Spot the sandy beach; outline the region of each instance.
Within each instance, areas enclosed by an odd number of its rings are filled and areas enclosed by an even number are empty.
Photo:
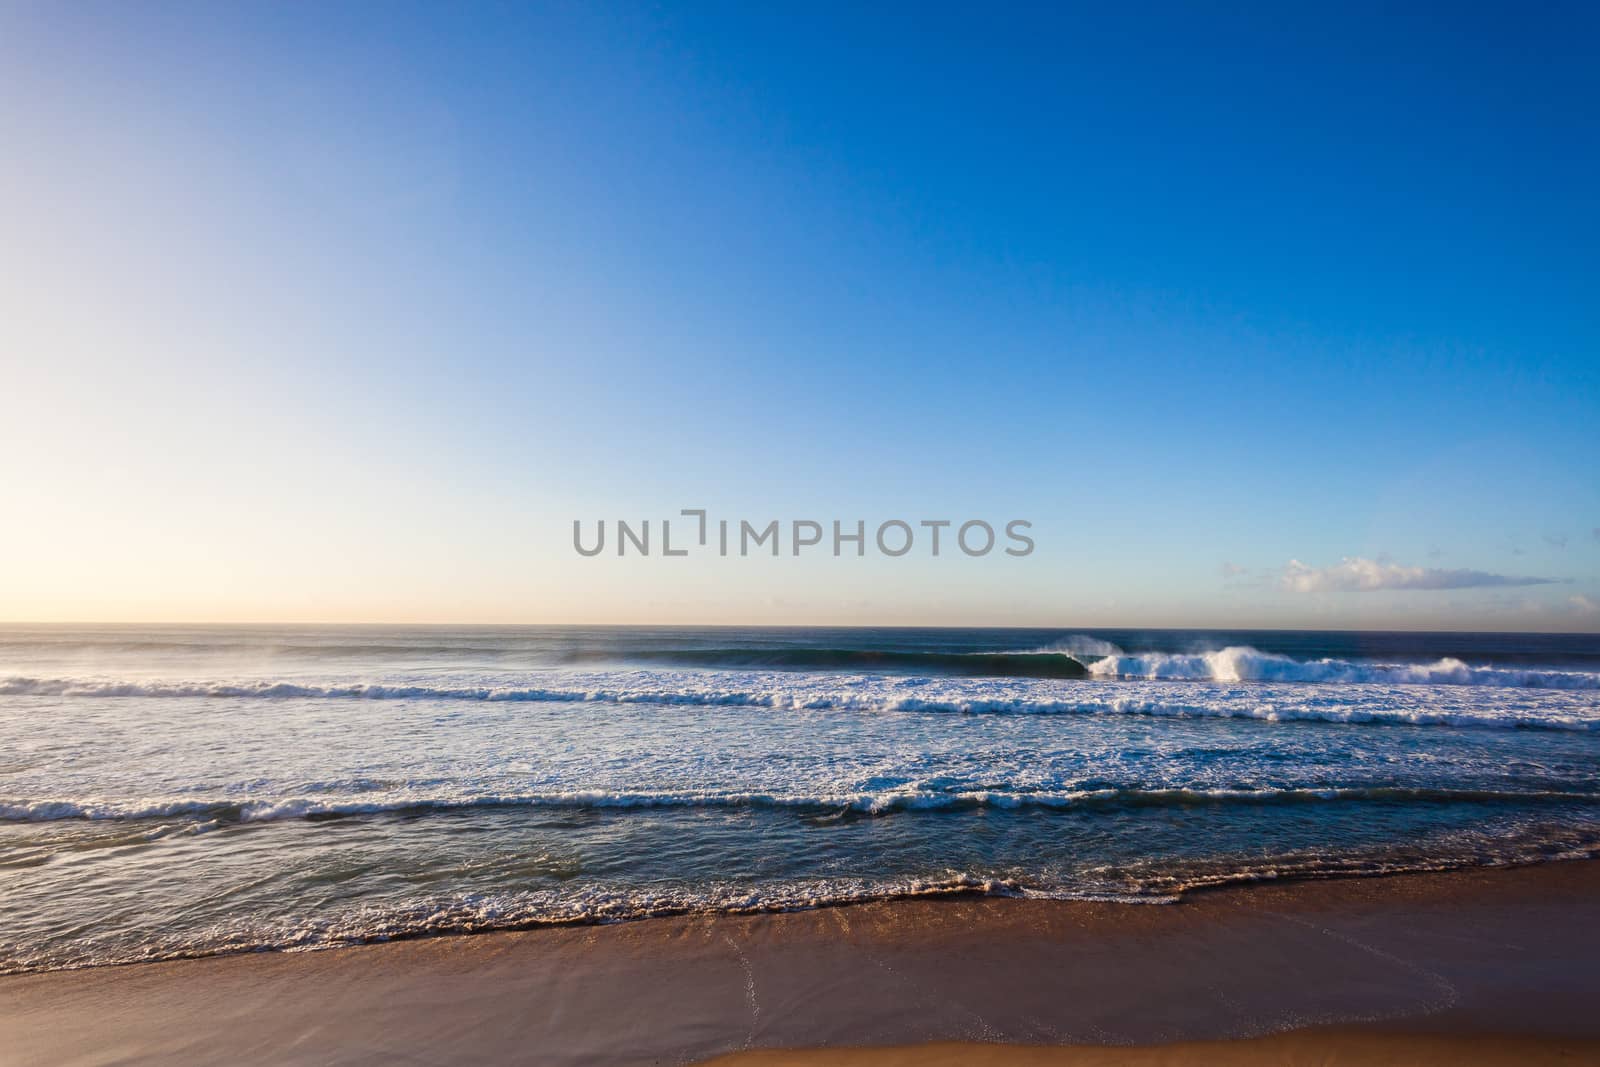
[[[814,1064],[1007,1064],[1381,1062],[1593,1062],[1600,1058],[1600,1020],[1591,1009],[1600,974],[1600,863],[1572,862],[1527,868],[1248,886],[1203,893],[1175,906],[978,898],[904,901],[751,916],[685,916],[626,923],[416,940],[315,952],[268,953],[0,978],[0,1041],[8,1063],[393,1063],[686,1064],[709,1060],[744,1067]]]

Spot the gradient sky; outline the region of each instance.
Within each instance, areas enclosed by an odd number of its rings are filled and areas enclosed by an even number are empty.
[[[1157,6],[1128,15],[921,4],[861,11],[771,6],[12,3],[0,15],[0,618],[13,620],[787,622],[1600,629],[1600,18],[1594,5],[1510,5],[1397,16],[1345,5],[1239,15]],[[1029,518],[1039,549],[1029,558],[580,559],[571,548],[571,520],[669,517],[685,506],[736,519]]]

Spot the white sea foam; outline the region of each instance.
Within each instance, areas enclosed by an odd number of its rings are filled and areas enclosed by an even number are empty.
[[[1090,673],[1098,677],[1231,682],[1273,681],[1282,682],[1412,685],[1450,685],[1577,690],[1600,690],[1600,673],[1572,671],[1472,667],[1456,658],[1443,658],[1431,664],[1365,663],[1327,658],[1305,661],[1259,651],[1246,646],[1235,646],[1192,654],[1150,653],[1135,655],[1118,652],[1089,664]]]
[[[392,793],[379,799],[302,796],[263,800],[224,797],[156,799],[0,800],[0,822],[49,822],[65,820],[128,821],[192,817],[226,823],[259,823],[311,818],[487,808],[645,809],[650,808],[792,808],[881,815],[896,812],[1039,808],[1062,809],[1078,806],[1171,806],[1217,804],[1266,804],[1356,801],[1428,801],[1446,803],[1600,802],[1600,793],[1553,790],[1511,790],[1361,786],[1331,786],[1316,788],[1107,788],[1049,791],[896,789],[866,792],[769,793],[709,790],[632,791],[572,790],[521,793],[433,794]]]
[[[238,914],[199,928],[165,931],[135,940],[119,940],[101,935],[75,939],[69,951],[41,942],[22,943],[0,954],[0,975],[264,951],[311,951],[405,939],[577,924],[598,925],[685,914],[751,915],[882,901],[968,895],[1162,906],[1178,902],[1190,891],[1233,884],[1301,878],[1450,870],[1466,866],[1512,866],[1548,860],[1594,858],[1600,846],[1593,838],[1576,835],[1570,841],[1463,841],[1458,852],[1384,859],[1314,851],[1228,866],[1165,865],[1156,873],[1133,868],[1096,871],[1084,881],[1023,881],[982,871],[951,869],[941,875],[789,879],[760,884],[713,881],[693,885],[663,884],[649,887],[599,884],[572,887],[431,896],[421,894],[410,900],[320,907],[276,920]]]
[[[430,684],[375,682],[317,683],[284,680],[136,681],[15,676],[0,678],[0,695],[75,698],[129,698],[543,703],[746,707],[778,710],[983,715],[1128,715],[1188,719],[1239,719],[1493,728],[1529,728],[1585,731],[1600,729],[1600,707],[1594,697],[1600,674],[1460,668],[1477,681],[1464,684],[1430,684],[1443,676],[1464,677],[1453,668],[1364,666],[1333,661],[1305,663],[1238,649],[1190,656],[1120,657],[1095,663],[1096,677],[1088,680],[920,677],[760,671],[651,670],[548,673],[551,685],[523,686],[506,677],[453,681],[442,676]],[[1158,674],[1156,678],[1116,679],[1139,670]],[[1359,673],[1361,684],[1346,684],[1346,673]]]
[[[621,886],[581,886],[565,890],[531,890],[468,894],[412,901],[313,909],[291,921],[272,923],[237,917],[179,935],[156,936],[132,943],[83,939],[74,942],[72,954],[57,954],[36,945],[17,946],[9,957],[0,945],[0,976],[49,969],[69,970],[112,964],[163,961],[268,950],[309,951],[403,939],[577,924],[598,925],[693,913],[740,915],[793,911],[878,901],[957,896],[1025,897],[1158,905],[1178,902],[1179,895],[1166,891],[1081,887],[1032,887],[990,874],[953,870],[941,876],[876,878],[819,878],[773,882],[755,888],[743,883],[706,882],[697,885]]]

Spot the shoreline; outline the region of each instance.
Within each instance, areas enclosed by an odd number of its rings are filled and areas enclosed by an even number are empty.
[[[295,955],[375,948],[442,939],[473,938],[680,921],[725,921],[770,918],[845,909],[1015,901],[1037,906],[1102,907],[1173,907],[1189,905],[1212,896],[1333,883],[1402,880],[1537,869],[1555,864],[1600,863],[1600,851],[1570,853],[1539,860],[1520,860],[1467,867],[1290,873],[1261,877],[1243,876],[1187,886],[1168,895],[1136,895],[1036,896],[1001,893],[977,884],[959,884],[849,898],[829,898],[801,904],[766,904],[737,909],[685,906],[617,917],[536,918],[473,929],[449,927],[400,931],[357,940],[286,945],[262,944],[236,948],[206,949],[143,958],[110,960],[0,972],[0,984],[12,978],[157,966],[266,955]]]
[[[1327,1053],[1336,1034],[1358,1033],[1359,1042],[1483,1035],[1514,1042],[1519,1057],[1576,1048],[1600,1054],[1600,1021],[1590,1005],[1600,986],[1600,862],[1575,860],[1534,866],[1222,886],[1169,906],[977,896],[902,899],[790,912],[662,917],[629,922],[415,939],[322,951],[245,954],[0,977],[0,1044],[41,1065],[86,1062],[379,1062],[693,1063],[741,1053],[731,1064],[939,1062],[937,1042],[978,1042],[993,1063],[1091,1063],[1107,1050],[1154,1049],[1148,1062],[1195,1062],[1194,1043],[1223,1041],[1240,1062],[1292,1031]]]

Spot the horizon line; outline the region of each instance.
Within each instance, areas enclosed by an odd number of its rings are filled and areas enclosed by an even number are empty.
[[[1217,625],[1213,626],[1173,625],[978,624],[833,623],[673,622],[482,622],[412,621],[200,620],[41,620],[0,620],[0,628],[35,626],[58,627],[239,627],[337,627],[440,628],[480,628],[741,629],[784,630],[824,629],[843,630],[895,629],[904,630],[1153,630],[1207,632],[1287,632],[1459,634],[1499,634],[1529,636],[1579,636],[1600,637],[1600,630],[1566,630],[1400,627],[1349,627]]]

